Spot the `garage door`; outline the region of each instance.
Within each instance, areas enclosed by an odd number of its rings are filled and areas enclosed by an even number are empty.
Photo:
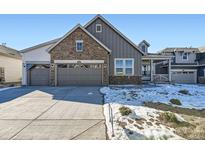
[[[196,71],[174,71],[173,70],[172,75],[171,77],[173,82],[178,83],[194,83],[198,82],[196,80]]]
[[[33,86],[48,86],[49,84],[49,68],[50,67],[41,65],[39,66],[40,65],[36,66],[30,69],[30,85]]]
[[[101,64],[83,64],[79,65],[75,64],[67,64],[65,65],[58,65],[57,74],[57,82],[58,86],[78,85],[101,85],[102,83],[102,71]]]

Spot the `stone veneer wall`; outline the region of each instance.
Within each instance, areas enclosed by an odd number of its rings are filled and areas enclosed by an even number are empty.
[[[109,79],[109,83],[112,84],[141,84],[142,83],[141,76],[110,76]]]
[[[91,37],[80,28],[78,28],[73,32],[50,51],[51,57],[50,77],[50,84],[51,86],[55,86],[55,77],[56,71],[55,67],[54,60],[104,60],[103,73],[103,84],[105,85],[109,84],[109,77],[108,73],[109,67],[109,55],[107,50],[105,49]],[[84,44],[83,48],[83,52],[76,52],[76,40],[83,40]]]
[[[198,77],[198,83],[203,84],[205,84],[205,77]]]

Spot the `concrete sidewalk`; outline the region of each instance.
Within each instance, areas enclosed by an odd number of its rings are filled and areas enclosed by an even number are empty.
[[[20,87],[22,88],[11,89],[0,92],[0,139],[15,139],[19,140],[44,139],[42,140],[53,139],[106,139],[105,120],[103,115],[102,96],[99,92],[99,87]]]

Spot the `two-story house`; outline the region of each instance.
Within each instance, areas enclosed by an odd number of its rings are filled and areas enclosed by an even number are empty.
[[[197,53],[198,68],[197,72],[198,71],[197,75],[198,77],[198,83],[203,83],[204,85],[205,81],[205,52],[202,51],[201,53]]]
[[[159,53],[162,55],[172,56],[171,65],[171,78],[172,82],[179,83],[197,83],[197,78],[198,62],[196,57],[197,53],[201,53],[200,52],[198,48],[165,48]]]

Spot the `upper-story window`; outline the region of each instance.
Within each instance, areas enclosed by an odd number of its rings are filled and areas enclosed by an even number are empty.
[[[76,52],[82,52],[83,50],[83,40],[76,40]]]
[[[186,52],[185,51],[182,55],[182,60],[188,60],[188,53]]]
[[[146,46],[145,45],[141,45],[143,46],[141,47],[143,52],[146,52]]]
[[[204,72],[204,78],[205,76],[205,69],[203,70]]]
[[[101,33],[102,31],[102,25],[100,24],[96,24],[96,31],[97,33]]]

